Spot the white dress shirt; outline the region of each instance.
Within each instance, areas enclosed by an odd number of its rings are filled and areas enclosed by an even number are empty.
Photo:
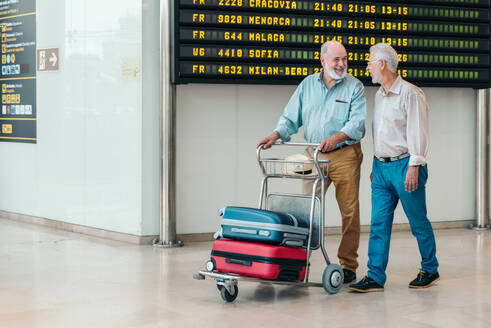
[[[422,90],[398,76],[387,95],[382,86],[377,92],[375,96],[374,113],[372,128],[374,143],[375,157],[394,157],[406,153],[410,154],[409,166],[413,166],[426,164],[426,157],[428,150],[429,139],[428,120],[428,105]]]

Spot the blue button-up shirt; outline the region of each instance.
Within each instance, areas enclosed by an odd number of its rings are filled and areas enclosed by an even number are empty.
[[[298,129],[303,126],[305,140],[310,143],[319,143],[324,139],[330,137],[339,131],[345,133],[350,139],[337,145],[352,144],[359,142],[365,134],[366,102],[363,84],[357,79],[349,75],[339,80],[328,90],[321,77],[322,72],[307,76],[299,85],[286,106],[283,114],[279,120],[276,129],[283,140],[288,141],[291,135],[297,133]]]

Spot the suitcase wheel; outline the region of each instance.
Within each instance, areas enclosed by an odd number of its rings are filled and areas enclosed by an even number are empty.
[[[340,265],[334,264],[329,264],[324,271],[322,280],[324,289],[330,294],[335,294],[339,292],[343,285],[344,281],[344,274],[342,269]]]
[[[207,271],[211,272],[215,270],[216,268],[216,264],[214,259],[212,257],[211,259],[207,261],[205,267]]]
[[[232,302],[237,298],[238,294],[238,287],[237,285],[233,285],[230,287],[232,292],[232,294],[222,285],[217,285],[217,287],[220,291],[221,296],[224,301],[228,302]]]

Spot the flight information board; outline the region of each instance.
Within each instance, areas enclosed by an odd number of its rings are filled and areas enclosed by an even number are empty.
[[[420,86],[463,87],[484,88],[490,87],[490,0],[407,0],[377,1],[307,0],[174,0],[174,28],[172,78],[174,83],[247,83],[270,84],[296,84],[306,76],[320,71],[320,47],[325,41],[334,40],[344,43],[348,54],[348,72],[371,86],[370,76],[366,69],[370,46],[382,42],[392,45],[399,53],[398,73],[404,78]]]
[[[36,130],[36,25],[36,0],[1,0],[0,5],[0,56],[1,60],[0,65],[0,108],[0,141],[12,142],[37,143]]]

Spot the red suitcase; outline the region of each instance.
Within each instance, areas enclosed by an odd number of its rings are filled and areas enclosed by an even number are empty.
[[[215,267],[219,272],[226,273],[231,273],[271,280],[295,281],[304,279],[307,253],[305,249],[293,248],[281,246],[229,240],[216,240],[212,248],[211,257]]]

